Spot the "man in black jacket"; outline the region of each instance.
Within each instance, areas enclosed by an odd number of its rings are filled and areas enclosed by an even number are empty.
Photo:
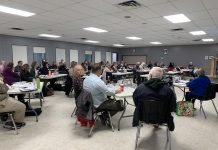
[[[171,116],[171,112],[174,112],[176,107],[176,99],[174,94],[172,90],[168,87],[166,83],[162,81],[163,74],[163,70],[159,67],[153,67],[149,73],[148,81],[145,82],[139,85],[136,89],[133,94],[133,99],[136,107],[135,110],[133,120],[133,126],[138,126],[139,120],[139,109],[141,102],[142,101],[151,100],[162,101],[166,104],[165,106],[169,113],[169,118],[171,118],[171,125],[173,124],[174,127],[173,121],[173,117]],[[170,130],[172,130],[175,128],[173,127],[174,128]],[[154,120],[156,119],[154,118],[153,118]]]

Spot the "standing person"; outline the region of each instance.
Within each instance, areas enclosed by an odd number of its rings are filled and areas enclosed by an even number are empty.
[[[136,107],[134,113],[133,122],[133,126],[138,126],[139,120],[139,115],[140,111],[139,109],[142,101],[152,100],[164,102],[165,105],[167,110],[168,114],[167,118],[169,119],[168,122],[168,126],[171,132],[172,131],[174,130],[174,126],[173,117],[171,114],[171,112],[175,112],[176,108],[176,100],[175,96],[173,92],[167,84],[161,80],[163,76],[163,70],[159,67],[154,67],[150,70],[149,74],[148,81],[139,85],[136,89],[133,94],[133,97],[134,103]],[[150,118],[153,122],[157,123],[158,121],[158,116],[155,116],[155,115],[151,118]]]
[[[16,72],[20,73],[22,69],[23,62],[20,60],[19,60],[17,65],[14,69],[14,72]]]
[[[15,123],[17,127],[17,128],[21,128],[21,127],[25,126],[24,120],[26,107],[25,106],[24,104],[10,97],[9,96],[7,93],[8,89],[9,89],[4,83],[2,79],[0,79],[0,112],[14,111],[14,117]],[[4,126],[5,128],[14,129],[13,123],[10,121],[11,122],[6,122]]]
[[[83,88],[92,94],[94,105],[98,111],[104,110],[108,110],[110,112],[111,116],[115,115],[117,112],[121,110],[121,105],[113,100],[111,100],[107,99],[107,96],[113,96],[117,93],[121,93],[120,89],[115,90],[114,86],[112,85],[108,86],[100,79],[101,73],[101,67],[99,64],[95,64],[93,65],[92,66],[92,74],[91,72],[90,76],[86,77],[83,83]],[[103,124],[104,120],[108,119],[107,113],[106,112],[101,116],[102,122]]]
[[[186,92],[186,101],[191,101],[193,104],[193,108],[194,106],[195,100],[200,97],[204,96],[205,92],[207,88],[211,83],[210,79],[206,76],[205,77],[205,73],[204,69],[201,68],[197,70],[197,72],[198,78],[195,79],[191,81],[186,84],[189,88],[190,92]]]

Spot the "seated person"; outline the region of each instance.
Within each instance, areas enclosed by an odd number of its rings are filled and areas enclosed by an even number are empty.
[[[161,101],[165,103],[166,104],[169,115],[169,119],[168,126],[171,131],[175,130],[174,129],[173,117],[171,116],[171,112],[175,112],[176,106],[176,99],[174,94],[172,90],[168,87],[166,83],[162,81],[163,74],[163,70],[159,67],[154,67],[150,70],[149,74],[148,81],[145,82],[139,85],[136,89],[133,94],[133,98],[135,106],[136,106],[133,119],[133,126],[138,126],[139,120],[139,113],[140,101],[152,100]],[[154,122],[157,121],[158,121],[157,118],[152,118]]]
[[[151,61],[150,60],[147,66],[147,68],[151,69],[153,66]]]
[[[121,110],[121,105],[115,101],[113,100],[109,100],[108,101],[107,96],[114,96],[115,94],[120,92],[120,89],[115,90],[113,85],[108,86],[100,79],[101,71],[101,67],[99,64],[95,64],[93,65],[92,66],[92,72],[88,78],[87,76],[83,82],[83,88],[92,94],[92,97],[94,102],[94,106],[95,106],[97,111],[106,110],[107,110],[110,112],[111,116],[115,115],[117,112]],[[108,118],[107,113],[103,113],[102,117],[101,115],[102,123]]]
[[[42,68],[39,69],[39,75],[48,75],[49,71],[48,68],[48,64],[49,63],[45,62],[42,64]]]
[[[14,117],[17,128],[19,128],[23,126],[25,126],[24,120],[25,112],[26,108],[24,104],[12,98],[7,94],[8,88],[0,78],[0,112],[3,112],[14,111]],[[13,123],[10,121],[5,123],[5,127],[10,129],[14,129],[13,127]]]
[[[65,64],[66,63],[61,63],[63,64],[60,64],[58,68],[58,72],[61,74],[69,74],[69,73]]]
[[[43,67],[39,69],[39,75],[48,75],[49,72],[48,68],[49,66],[48,62],[45,61],[43,64]],[[57,79],[51,79],[49,80],[50,84],[48,87],[51,88],[53,88],[54,90],[54,86],[56,85],[54,85]],[[47,81],[45,79],[44,83],[45,87],[47,85]]]
[[[33,78],[34,76],[34,78],[38,76],[38,72],[37,69],[38,65],[36,61],[33,61],[31,65],[30,73]]]
[[[168,71],[173,71],[174,69],[174,65],[171,61],[168,67]]]
[[[198,78],[195,79],[187,83],[187,87],[189,87],[190,92],[186,92],[186,101],[192,101],[193,105],[194,108],[194,105],[195,99],[200,97],[204,96],[205,92],[207,88],[211,83],[210,79],[206,76],[205,77],[205,73],[204,69],[201,68],[197,70],[197,72]]]
[[[103,80],[107,85],[107,82],[112,80],[112,72],[114,71],[109,67],[111,66],[105,65],[102,75]],[[110,72],[111,74],[109,74]]]
[[[74,74],[73,72],[73,80],[74,94],[76,100],[77,98],[80,94],[83,88],[83,79],[80,77],[84,74],[84,70],[83,67],[79,64],[75,65],[75,66],[73,70]]]
[[[4,79],[4,82],[8,84],[8,85],[12,85],[15,81],[16,82],[20,81],[20,77],[17,73],[13,72],[13,67],[14,69],[13,65],[15,65],[11,62],[9,63],[8,63],[7,67],[4,68],[2,75]]]
[[[140,66],[139,65],[140,70],[142,70],[146,69],[146,65],[145,62],[142,62]]]
[[[14,68],[14,72],[19,72],[17,73],[21,72],[23,63],[22,61],[18,61],[18,63],[16,67]]]
[[[195,70],[193,63],[191,61],[188,66],[189,67],[187,68],[191,70],[190,75],[194,77],[195,77],[194,68]]]
[[[34,77],[32,75],[29,70],[30,70],[30,68],[28,64],[24,64],[22,67],[22,69],[20,73],[21,81],[23,81],[32,82]]]

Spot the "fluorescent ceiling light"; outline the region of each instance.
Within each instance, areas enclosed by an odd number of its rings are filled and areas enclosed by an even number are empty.
[[[159,45],[163,43],[160,42],[150,42],[150,44]]]
[[[42,37],[55,38],[59,38],[62,37],[58,35],[46,34],[39,34],[38,36]]]
[[[207,38],[209,39],[202,39],[203,42],[213,42],[215,40],[211,38],[212,39]]]
[[[143,38],[133,36],[131,37],[126,37],[127,39],[134,40],[141,40]]]
[[[85,42],[92,43],[101,43],[99,41],[87,40],[85,40]]]
[[[94,32],[101,33],[108,32],[108,31],[101,29],[93,27],[86,27],[88,28],[84,28],[82,29]]]
[[[189,34],[196,35],[205,35],[207,33],[203,31],[193,31],[188,33],[191,33]]]
[[[0,12],[9,13],[10,14],[17,15],[25,17],[29,17],[35,15],[35,13],[33,13],[21,10],[8,7],[0,5]]]
[[[121,44],[113,44],[113,46],[119,47],[123,47],[125,45]]]
[[[191,20],[183,14],[178,14],[174,15],[164,16],[164,18],[173,23],[179,23],[190,22]]]

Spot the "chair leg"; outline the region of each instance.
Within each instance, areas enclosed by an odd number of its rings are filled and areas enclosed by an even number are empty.
[[[207,117],[203,108],[203,107],[202,103],[204,102],[200,101],[200,110],[201,108],[205,118],[206,120]]]
[[[71,117],[75,114],[76,110],[76,107],[75,107],[71,115]]]
[[[111,116],[109,111],[107,111],[109,117],[109,121],[111,126],[112,132],[114,132],[114,129],[112,121]]]
[[[13,115],[10,113],[9,115],[12,121],[13,125],[15,129],[15,134],[18,135],[18,132],[17,127],[14,120]]]
[[[213,105],[217,114],[218,117],[218,112],[213,100],[211,99]]]
[[[88,137],[91,137],[92,135],[93,130],[95,125],[95,123],[98,117],[97,113],[96,116],[97,117],[95,117],[93,126],[91,127],[89,132]]]
[[[135,145],[135,150],[137,150],[138,142],[138,141],[140,134],[141,123],[140,122],[137,128],[136,136]]]
[[[90,136],[91,138],[92,134],[94,128],[94,124],[90,129],[90,131],[88,135],[89,138]]]

